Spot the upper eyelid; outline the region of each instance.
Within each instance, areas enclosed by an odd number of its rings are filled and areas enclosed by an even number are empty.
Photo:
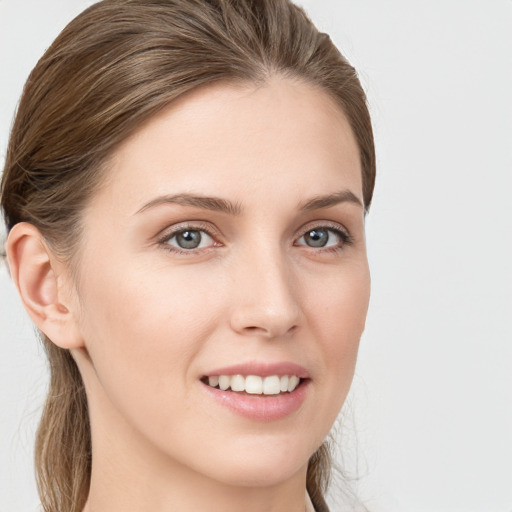
[[[347,236],[351,236],[350,232],[344,225],[334,221],[321,220],[319,221],[312,221],[302,226],[299,231],[303,237],[305,233],[316,228],[325,228],[345,233]]]
[[[169,226],[161,231],[156,237],[161,240],[169,239],[181,232],[189,230],[194,231],[203,231],[213,238],[220,236],[220,231],[212,227],[211,224],[207,223],[204,221],[184,221],[184,222],[176,224]]]

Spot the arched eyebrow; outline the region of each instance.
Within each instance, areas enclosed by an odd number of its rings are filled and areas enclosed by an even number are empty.
[[[136,213],[141,213],[156,206],[164,204],[175,204],[195,207],[203,209],[221,212],[229,215],[236,216],[240,215],[242,212],[242,208],[238,203],[234,203],[225,199],[220,198],[188,194],[178,194],[174,195],[166,195],[157,197],[139,209]]]
[[[363,204],[360,200],[354,193],[347,189],[328,195],[315,197],[298,206],[300,211],[310,211],[324,208],[328,208],[337,205],[337,204],[346,202],[353,203],[363,208]]]
[[[138,214],[155,207],[164,204],[175,204],[195,207],[203,209],[225,213],[234,216],[239,216],[243,210],[240,204],[222,198],[205,196],[188,194],[177,194],[173,195],[166,195],[160,196],[152,200],[140,208],[136,213]],[[327,195],[319,196],[314,197],[299,205],[298,210],[303,212],[308,211],[331,207],[341,203],[348,202],[363,207],[362,203],[354,193],[347,189]]]

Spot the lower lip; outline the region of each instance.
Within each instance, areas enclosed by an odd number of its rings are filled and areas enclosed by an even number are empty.
[[[267,422],[275,421],[283,419],[297,411],[305,400],[309,381],[304,379],[294,391],[275,395],[252,395],[230,391],[224,391],[207,385],[201,382],[204,389],[212,398],[235,413],[252,420]]]

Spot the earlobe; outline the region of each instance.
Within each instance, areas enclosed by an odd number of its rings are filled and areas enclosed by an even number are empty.
[[[32,320],[41,331],[58,346],[68,349],[77,348],[83,345],[70,304],[65,296],[61,273],[63,265],[59,263],[45,242],[43,237],[36,227],[26,222],[15,224],[8,236],[6,248],[7,257],[12,278],[27,311]]]

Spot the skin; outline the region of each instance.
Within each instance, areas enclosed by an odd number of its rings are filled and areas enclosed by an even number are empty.
[[[370,283],[365,244],[361,173],[357,145],[344,114],[324,92],[302,82],[273,77],[264,86],[219,84],[194,90],[149,121],[115,151],[107,180],[89,203],[83,215],[83,233],[76,280],[43,243],[36,246],[37,231],[28,225],[17,227],[10,237],[10,258],[20,290],[25,289],[27,307],[38,324],[56,343],[71,350],[83,377],[89,401],[93,444],[93,471],[86,512],[119,511],[303,511],[307,460],[324,440],[342,405],[350,386],[367,311]],[[311,375],[305,399],[297,411],[279,421],[255,421],[236,414],[208,397],[200,378],[216,368],[252,361],[263,362],[292,361],[305,367]],[[241,210],[236,214],[190,205],[163,202],[144,208],[159,197],[184,193],[225,199]],[[172,232],[183,228],[203,230],[201,247],[180,252]],[[49,254],[44,279],[30,281],[30,254]],[[340,192],[343,200],[328,207],[299,208],[310,200]],[[328,240],[326,247],[311,247],[304,234],[321,227]],[[47,309],[35,315],[37,300]],[[345,243],[337,230],[350,236]]]

